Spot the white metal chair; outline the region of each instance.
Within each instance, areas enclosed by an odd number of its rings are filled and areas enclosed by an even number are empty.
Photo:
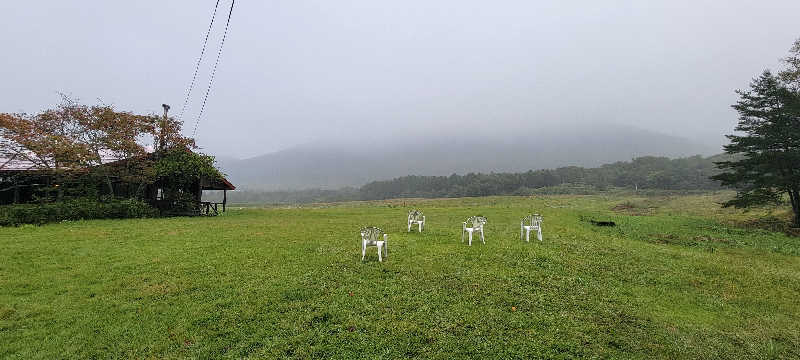
[[[483,244],[485,245],[484,226],[488,220],[484,217],[480,216],[472,216],[462,223],[462,236],[461,241],[464,242],[464,234],[467,233],[469,234],[469,246],[471,246],[474,231],[475,232],[480,232],[480,237]]]
[[[542,242],[542,216],[538,214],[532,214],[528,215],[521,220],[520,226],[520,239],[523,240],[523,231],[525,234],[525,241],[529,243],[530,235],[531,231],[536,231],[538,240]]]
[[[370,226],[361,228],[360,232],[362,243],[362,262],[365,258],[367,246],[375,246],[378,250],[378,258],[381,263],[384,256],[388,256],[388,250],[387,246],[388,234],[384,233],[380,228]]]
[[[425,217],[421,211],[417,210],[411,210],[408,214],[408,219],[407,223],[408,227],[408,232],[410,232],[413,225],[418,225],[419,232],[423,232],[425,221]]]

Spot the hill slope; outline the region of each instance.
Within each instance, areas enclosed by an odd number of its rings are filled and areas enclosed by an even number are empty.
[[[353,142],[333,142],[301,146],[244,160],[221,159],[220,165],[234,183],[245,187],[268,190],[279,189],[332,188],[362,185],[370,181],[388,179],[411,174],[438,175],[462,174],[472,172],[513,172],[572,165],[589,167],[645,155],[676,157],[699,154],[708,155],[719,151],[719,149],[679,138],[642,130],[612,126],[565,132],[528,132],[505,137],[459,136],[429,137],[421,139],[405,138],[400,133],[396,136],[381,136]]]

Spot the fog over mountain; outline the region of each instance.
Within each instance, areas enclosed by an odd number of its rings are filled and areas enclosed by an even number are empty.
[[[737,99],[734,89],[746,88],[751,78],[766,68],[775,68],[799,34],[799,0],[649,0],[645,1],[415,0],[396,1],[348,0],[236,1],[212,89],[208,89],[210,73],[215,66],[231,0],[33,1],[0,1],[0,45],[5,56],[0,57],[0,111],[36,113],[56,105],[61,91],[88,103],[103,102],[134,113],[161,113],[161,104],[172,104],[172,114],[180,116],[216,3],[220,5],[184,116],[186,135],[194,136],[203,153],[230,158],[254,158],[238,165],[228,162],[234,178],[284,187],[315,185],[330,187],[408,173],[444,173],[599,163],[644,154],[696,153],[686,141],[656,135],[663,134],[711,145],[717,151],[736,124],[736,114],[730,107]],[[612,123],[637,134],[576,132],[579,126],[560,128],[566,121],[585,126]],[[547,127],[550,135],[511,141],[503,132],[534,134],[539,126]],[[420,161],[399,160],[411,148],[424,155]],[[455,135],[462,128],[470,128],[475,137],[468,142]],[[355,146],[365,139],[375,140],[369,151]],[[482,159],[467,165],[460,153]],[[319,144],[343,142],[324,151]],[[631,128],[651,130],[648,136]]]
[[[418,138],[401,134],[379,134],[354,141],[328,141],[304,145],[243,160],[221,158],[217,160],[231,180],[241,188],[271,190],[318,188],[332,189],[347,186],[360,186],[370,181],[387,179],[407,175],[438,175],[463,174],[471,172],[515,172],[572,165],[590,167],[647,155],[656,155],[672,157],[696,155],[710,155],[722,151],[718,147],[694,142],[686,139],[620,125],[595,125],[576,128],[565,125],[561,130],[554,128],[536,130],[532,129],[506,134],[493,133],[490,129],[475,128],[470,131],[455,131],[450,134]]]
[[[8,55],[0,59],[0,111],[34,113],[55,106],[62,91],[90,104],[96,99],[134,113],[160,113],[162,103],[172,104],[172,115],[180,116],[186,100],[184,133],[195,137],[201,151],[215,156],[232,181],[242,188],[282,189],[335,188],[411,174],[425,175],[538,169],[572,165],[590,166],[647,155],[683,156],[716,154],[736,123],[735,88],[746,88],[750,79],[767,67],[773,68],[798,34],[799,0],[725,1],[663,0],[606,2],[585,0],[575,1],[471,0],[345,1],[305,0],[274,2],[253,1],[235,2],[224,48],[219,50],[231,0],[39,1],[0,2],[0,44]],[[206,38],[215,5],[221,8]],[[205,57],[198,63],[204,39],[208,39]],[[209,89],[211,68],[218,70]],[[195,83],[194,92],[187,94],[188,85]]]

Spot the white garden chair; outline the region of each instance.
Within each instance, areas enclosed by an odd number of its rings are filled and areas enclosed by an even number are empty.
[[[408,214],[408,219],[407,223],[408,227],[408,232],[410,232],[413,225],[418,225],[419,232],[423,232],[425,221],[425,217],[421,211],[415,210],[411,210]]]
[[[485,245],[484,226],[488,220],[484,217],[480,216],[472,216],[462,223],[462,236],[461,241],[464,242],[464,234],[467,233],[469,234],[469,246],[471,246],[474,231],[475,232],[480,232],[480,237],[483,244]]]
[[[532,214],[525,217],[521,220],[520,227],[520,239],[523,240],[523,231],[525,234],[525,241],[529,243],[530,235],[531,231],[536,231],[538,240],[542,242],[542,216],[538,214]]]
[[[388,234],[384,233],[380,228],[374,227],[363,227],[360,231],[362,243],[362,262],[365,258],[367,247],[375,246],[378,250],[378,258],[381,263],[384,256],[388,256],[387,242],[388,238]]]

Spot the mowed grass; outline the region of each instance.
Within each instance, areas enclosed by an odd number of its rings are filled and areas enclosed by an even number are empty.
[[[400,200],[291,208],[235,209],[220,217],[90,221],[0,229],[0,357],[7,358],[316,358],[585,358],[800,358],[800,240],[779,233],[728,226],[725,219],[751,216],[732,210],[718,210],[714,196],[644,198],[589,196],[549,196],[545,197],[499,197],[435,200]],[[362,263],[357,231],[361,225],[376,225],[389,232],[389,258],[379,264],[374,247]],[[476,213],[488,217],[486,245],[474,241],[472,247],[460,242],[461,220]],[[519,240],[519,218],[533,211],[544,215],[544,242]],[[405,233],[405,215],[410,207],[424,210],[428,222],[425,233]],[[616,221],[618,227],[602,228],[589,225],[588,219]]]

